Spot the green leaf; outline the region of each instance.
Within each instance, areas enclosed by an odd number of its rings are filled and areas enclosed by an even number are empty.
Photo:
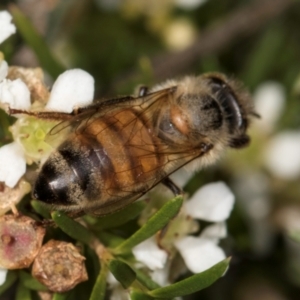
[[[142,292],[138,291],[134,291],[130,293],[130,299],[133,300],[153,300],[154,298]]]
[[[136,272],[136,278],[139,282],[150,290],[156,289],[161,287],[161,286],[154,281],[147,275],[141,270],[137,269],[133,270]]]
[[[17,275],[15,271],[9,271],[7,274],[5,282],[1,285],[0,286],[0,295],[4,293],[16,280],[17,279]]]
[[[124,241],[125,239],[114,234],[108,233],[110,232],[101,231],[96,234],[96,235],[103,244],[108,247],[112,248],[116,247]]]
[[[32,275],[24,271],[20,271],[20,279],[22,284],[27,288],[31,290],[42,291],[46,291],[48,290],[47,287],[42,284],[36,279],[31,276]]]
[[[175,216],[176,216],[180,209],[183,202],[182,196],[179,196],[169,201],[158,211],[137,231],[130,237],[114,249],[113,250],[114,253],[117,254],[123,253],[131,251],[132,248],[138,244],[154,235],[158,231],[162,228]]]
[[[18,31],[26,42],[32,49],[36,55],[39,61],[41,66],[54,78],[58,77],[61,73],[65,71],[65,69],[54,57],[49,49],[49,47],[34,27],[29,20],[16,5],[10,4],[10,12],[13,17],[13,22],[16,24]]]
[[[49,209],[43,202],[35,200],[32,200],[31,202],[31,206],[33,207],[36,212],[44,218],[46,219],[50,219],[51,217],[50,211]]]
[[[108,267],[111,272],[114,276],[122,285],[125,289],[129,287],[136,278],[136,274],[135,273],[129,265],[119,260],[111,260],[108,265]]]
[[[100,272],[97,278],[90,297],[89,300],[103,300],[105,297],[106,285],[106,281],[107,277],[108,269],[106,265],[103,264],[102,263]]]
[[[51,214],[52,218],[57,225],[67,234],[71,237],[88,245],[89,244],[91,243],[94,237],[92,233],[89,230],[79,223],[75,221],[66,215],[65,213],[56,211]]]
[[[168,286],[156,289],[148,292],[149,295],[156,298],[171,298],[188,295],[194,293],[203,289],[209,286],[222,276],[228,267],[230,259],[231,258],[227,258],[212,267],[204,272],[193,275],[188,278],[176,283],[172,284]]]
[[[138,201],[113,214],[108,215],[103,217],[97,218],[94,224],[93,225],[102,230],[112,228],[118,227],[137,217],[144,208],[145,208],[146,204],[144,201]]]
[[[52,300],[68,300],[71,298],[69,298],[71,293],[73,292],[71,291],[72,292],[60,293],[54,293]]]
[[[18,300],[30,300],[32,299],[31,296],[30,290],[20,283],[19,285],[18,283],[17,291],[15,299]]]

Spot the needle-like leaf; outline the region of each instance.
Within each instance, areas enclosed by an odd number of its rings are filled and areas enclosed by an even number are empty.
[[[57,225],[67,234],[71,237],[86,244],[90,244],[94,238],[92,233],[89,230],[79,223],[75,221],[66,215],[65,213],[56,211],[51,214],[52,218]]]
[[[38,58],[41,65],[53,78],[55,78],[65,71],[65,68],[55,59],[50,50],[49,47],[44,40],[36,30],[29,20],[16,5],[10,5],[10,11],[13,16],[14,22],[16,24],[18,31],[26,42],[26,44],[30,46]]]
[[[89,300],[103,300],[105,297],[106,286],[106,282],[108,270],[107,266],[104,263],[101,267],[100,273],[99,274],[96,280],[96,282],[94,286]]]
[[[111,272],[114,276],[122,285],[125,289],[129,287],[136,278],[136,274],[135,273],[130,267],[130,266],[123,262],[119,260],[111,260],[108,265],[108,267]]]
[[[209,269],[203,272],[193,275],[188,278],[178,282],[165,287],[160,288],[153,290],[148,293],[151,296],[155,298],[169,298],[173,299],[175,297],[183,296],[194,293],[203,289],[209,286],[222,276],[228,267],[230,259],[228,258],[218,263]]]
[[[164,227],[179,211],[181,207],[183,200],[182,196],[179,196],[169,201],[158,211],[154,215],[137,231],[130,237],[114,249],[112,250],[116,254],[130,252],[133,247],[152,236],[158,231]]]

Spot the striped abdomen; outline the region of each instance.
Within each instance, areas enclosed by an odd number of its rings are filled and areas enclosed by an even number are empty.
[[[104,116],[87,121],[83,121],[77,133],[70,136],[49,158],[43,166],[35,185],[33,193],[35,198],[65,210],[90,210],[112,206],[123,206],[122,203],[114,204],[121,200],[126,203],[137,198],[155,184],[163,175],[159,168],[165,159],[159,155],[159,141],[152,132],[145,120],[132,109],[128,109],[116,113],[112,116]],[[104,214],[109,212],[109,208],[103,210]]]

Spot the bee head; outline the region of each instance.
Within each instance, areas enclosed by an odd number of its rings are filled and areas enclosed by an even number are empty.
[[[225,76],[218,74],[208,74],[206,76],[209,82],[213,96],[222,112],[222,119],[226,128],[229,137],[227,143],[229,147],[236,148],[241,148],[246,146],[249,144],[250,140],[249,136],[246,134],[249,124],[249,116],[253,114],[252,102],[248,94],[243,91],[241,92],[240,86],[235,82],[228,80]]]

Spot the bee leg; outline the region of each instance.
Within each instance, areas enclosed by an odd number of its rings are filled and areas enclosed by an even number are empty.
[[[142,97],[148,94],[149,88],[146,86],[142,86],[139,88],[138,95],[140,97]]]
[[[183,195],[184,192],[183,192],[181,188],[180,188],[168,177],[165,178],[160,182],[164,185],[172,191],[172,192],[175,196],[182,195]]]
[[[57,112],[45,111],[37,112],[39,111],[29,111],[17,109],[9,108],[7,112],[11,115],[19,114],[23,114],[35,117],[39,119],[52,120],[59,120],[59,121],[63,120],[67,120],[71,118],[75,113],[72,112],[70,113]]]

